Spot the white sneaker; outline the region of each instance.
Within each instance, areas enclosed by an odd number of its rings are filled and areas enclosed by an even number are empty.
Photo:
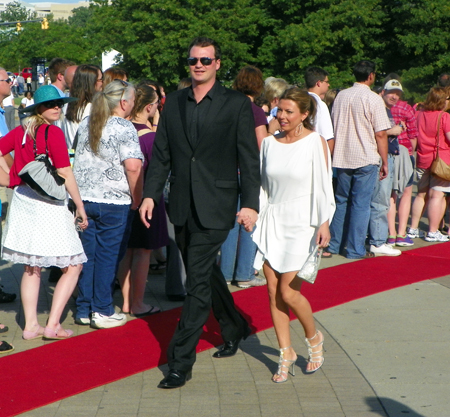
[[[444,235],[438,230],[435,232],[428,232],[427,236],[425,238],[426,241],[431,242],[445,242],[449,241],[449,237],[448,235]]]
[[[266,285],[268,283],[267,282],[266,278],[256,275],[252,280],[248,281],[239,281],[237,282],[237,286],[240,288],[248,288],[253,287]]]
[[[374,253],[376,255],[393,256],[397,256],[401,255],[401,251],[392,247],[392,246],[386,244],[380,245],[382,246],[377,247],[373,245],[370,246],[370,252]]]
[[[91,321],[92,320],[88,317],[83,317],[81,318],[77,318],[75,319],[75,323],[81,325],[89,325]]]
[[[118,327],[126,324],[127,320],[125,313],[115,313],[110,316],[103,315],[99,313],[95,312],[92,315],[91,323],[91,327],[99,329],[102,329]]]
[[[425,233],[421,230],[420,229],[408,228],[407,235],[408,237],[412,239],[417,238],[423,238],[425,237]]]

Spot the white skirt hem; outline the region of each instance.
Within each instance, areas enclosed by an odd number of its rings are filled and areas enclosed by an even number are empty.
[[[87,258],[84,252],[76,255],[70,256],[42,256],[32,255],[16,252],[4,247],[2,253],[2,258],[7,261],[17,264],[25,264],[34,267],[48,268],[54,266],[60,268],[65,268],[70,265],[73,266],[87,262]]]

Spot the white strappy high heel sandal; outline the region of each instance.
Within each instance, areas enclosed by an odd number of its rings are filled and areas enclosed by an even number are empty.
[[[324,356],[323,354],[324,350],[323,345],[324,341],[324,337],[322,333],[317,330],[315,335],[311,338],[305,338],[308,348],[308,356],[309,354],[308,363],[319,363],[318,367],[312,370],[306,370],[306,373],[313,373],[317,371],[317,370],[321,368],[324,362]],[[312,346],[310,342],[317,338],[320,335],[320,342]],[[313,352],[313,349],[319,347],[320,345],[321,349]]]
[[[297,359],[297,354],[293,360],[284,359],[284,352],[293,346],[289,346],[285,348],[280,348],[280,354],[277,373],[272,377],[272,382],[279,383],[286,382],[288,378],[288,373],[295,377],[295,363]],[[282,378],[279,379],[274,379],[278,376]]]

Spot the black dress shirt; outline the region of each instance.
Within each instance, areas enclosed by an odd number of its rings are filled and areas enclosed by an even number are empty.
[[[192,147],[195,147],[199,138],[201,132],[210,107],[211,103],[214,98],[214,93],[218,84],[217,80],[214,85],[208,92],[202,100],[198,104],[195,98],[193,93],[192,88],[189,88],[186,109],[187,132],[188,132],[190,142]]]

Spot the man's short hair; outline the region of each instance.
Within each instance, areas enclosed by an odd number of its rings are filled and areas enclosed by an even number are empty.
[[[279,98],[285,92],[288,87],[289,89],[289,85],[284,79],[278,78],[274,78],[267,82],[267,79],[265,83],[264,94],[265,98],[271,102],[276,98]]]
[[[446,87],[450,86],[450,74],[448,73],[443,73],[438,77],[438,81],[437,83],[438,87]]]
[[[310,67],[306,69],[305,76],[304,76],[306,88],[309,89],[314,87],[318,81],[324,81],[326,77],[328,77],[329,73],[325,70],[319,67]]]
[[[363,61],[360,61],[355,65],[353,69],[353,73],[355,77],[357,82],[362,82],[367,81],[371,73],[375,73],[376,64],[374,62],[366,60],[361,60]]]
[[[215,57],[213,57],[217,60],[221,59],[221,51],[220,47],[217,42],[210,38],[206,37],[198,37],[194,39],[193,40],[189,46],[188,51],[188,57],[190,56],[190,52],[193,47],[196,46],[204,48],[209,46],[213,46],[215,51]]]
[[[73,65],[77,65],[73,62],[62,58],[55,58],[50,61],[48,69],[48,73],[52,84],[53,83],[57,80],[57,78],[58,74],[62,74],[64,75],[66,68]]]

